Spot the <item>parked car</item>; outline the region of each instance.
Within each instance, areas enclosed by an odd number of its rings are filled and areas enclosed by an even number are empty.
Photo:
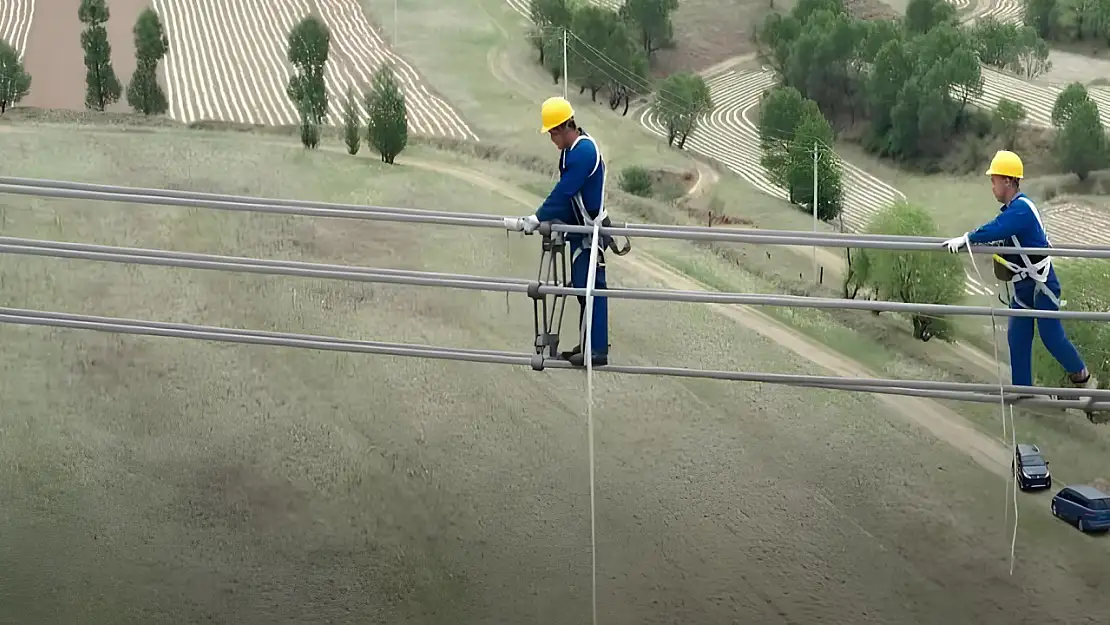
[[[1051,509],[1054,516],[1076,524],[1081,532],[1110,530],[1110,494],[1106,494],[1091,486],[1081,485],[1073,485],[1061,489],[1052,499]]]
[[[1017,478],[1020,489],[1024,491],[1032,489],[1051,488],[1052,480],[1048,466],[1049,462],[1045,460],[1040,450],[1036,445],[1026,444],[1018,444],[1015,449],[1014,460],[1014,465],[1017,469]]]

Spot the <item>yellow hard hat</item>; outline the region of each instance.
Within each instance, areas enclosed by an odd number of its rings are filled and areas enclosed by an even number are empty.
[[[542,124],[541,133],[545,133],[571,119],[574,115],[573,109],[569,101],[561,97],[553,97],[548,99],[542,104],[541,111],[541,118]]]
[[[1019,179],[1023,178],[1023,164],[1019,156],[1015,153],[1010,151],[999,150],[991,161],[990,167],[986,173],[988,176],[997,175]]]

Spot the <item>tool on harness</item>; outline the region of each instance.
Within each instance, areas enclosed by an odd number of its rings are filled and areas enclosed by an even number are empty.
[[[1017,254],[1013,255],[993,254],[992,259],[993,271],[996,279],[1008,285],[1017,283],[1027,279],[1033,279],[1035,286],[1035,291],[1047,296],[1057,308],[1062,306],[1061,300],[1046,285],[1051,269],[1051,256]],[[1023,302],[1014,292],[1013,299],[1020,307],[1027,309],[1034,309],[1033,302]],[[1012,237],[1015,246],[1021,246],[1016,236]]]
[[[625,256],[631,249],[631,238],[626,236],[624,246],[620,248],[617,247],[615,237],[608,237],[606,241],[606,247],[616,255],[619,256]],[[602,227],[613,227],[610,217],[606,216],[602,222]],[[626,224],[619,224],[618,227],[624,227]]]

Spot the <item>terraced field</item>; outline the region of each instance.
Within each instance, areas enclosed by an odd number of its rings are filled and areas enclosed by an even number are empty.
[[[410,65],[392,52],[366,18],[357,0],[281,0],[273,3],[260,0],[152,0],[166,26],[170,47],[165,63],[171,117],[187,123],[205,119],[268,125],[296,124],[297,112],[284,92],[293,69],[286,59],[286,36],[297,21],[313,12],[327,22],[332,34],[330,58],[326,76],[331,102],[329,120],[335,124],[348,87],[361,94],[369,87],[374,71],[384,63],[393,63],[406,95],[411,127],[415,133],[470,139],[479,138],[451,106],[430,91]]]
[[[687,142],[689,150],[716,159],[757,188],[773,196],[786,199],[788,194],[770,180],[761,166],[758,131],[755,122],[756,111],[762,92],[776,83],[774,72],[764,71],[727,71],[707,77],[716,109],[703,120],[699,129]],[[1002,97],[1020,97],[1027,107],[1029,123],[1045,126],[1051,125],[1051,113],[1059,88],[1021,80],[1015,76],[984,68],[983,95],[973,101],[976,105],[993,108]],[[877,211],[894,201],[906,198],[902,192],[845,160],[845,207],[843,217],[845,229],[856,231],[862,230]],[[1063,206],[1047,212],[1046,217],[1050,228],[1069,242],[1094,242],[1100,237],[1097,233],[1110,230],[1110,220],[1099,213],[1072,206]],[[969,20],[990,15],[1002,21],[1021,20],[1022,6],[1018,0],[998,0],[972,10]],[[1092,97],[1099,101],[1105,125],[1110,125],[1110,90],[1092,89]],[[665,136],[662,124],[656,119],[650,107],[640,112],[640,122],[656,135]],[[987,295],[992,291],[969,274],[966,289],[967,294]],[[527,0],[507,0],[523,15],[527,18]],[[961,11],[971,8],[971,0],[958,0],[954,3]]]
[[[0,39],[6,41],[22,56],[26,49],[30,28],[35,11],[36,0],[3,0],[0,4]]]

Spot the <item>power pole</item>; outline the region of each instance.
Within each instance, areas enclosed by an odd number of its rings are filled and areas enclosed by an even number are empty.
[[[562,60],[563,62],[562,76],[563,80],[563,95],[564,99],[568,99],[568,30],[563,27],[563,41],[562,50],[563,56]]]
[[[812,226],[814,236],[816,236],[818,228],[818,171],[819,151],[818,142],[814,141],[812,153],[813,163],[813,195],[812,200],[813,222]],[[818,267],[816,255],[817,245],[812,247],[813,277],[816,284],[818,281]]]
[[[393,15],[393,38],[392,47],[396,53],[397,42],[398,36],[398,0],[394,0],[393,6],[394,10]]]

